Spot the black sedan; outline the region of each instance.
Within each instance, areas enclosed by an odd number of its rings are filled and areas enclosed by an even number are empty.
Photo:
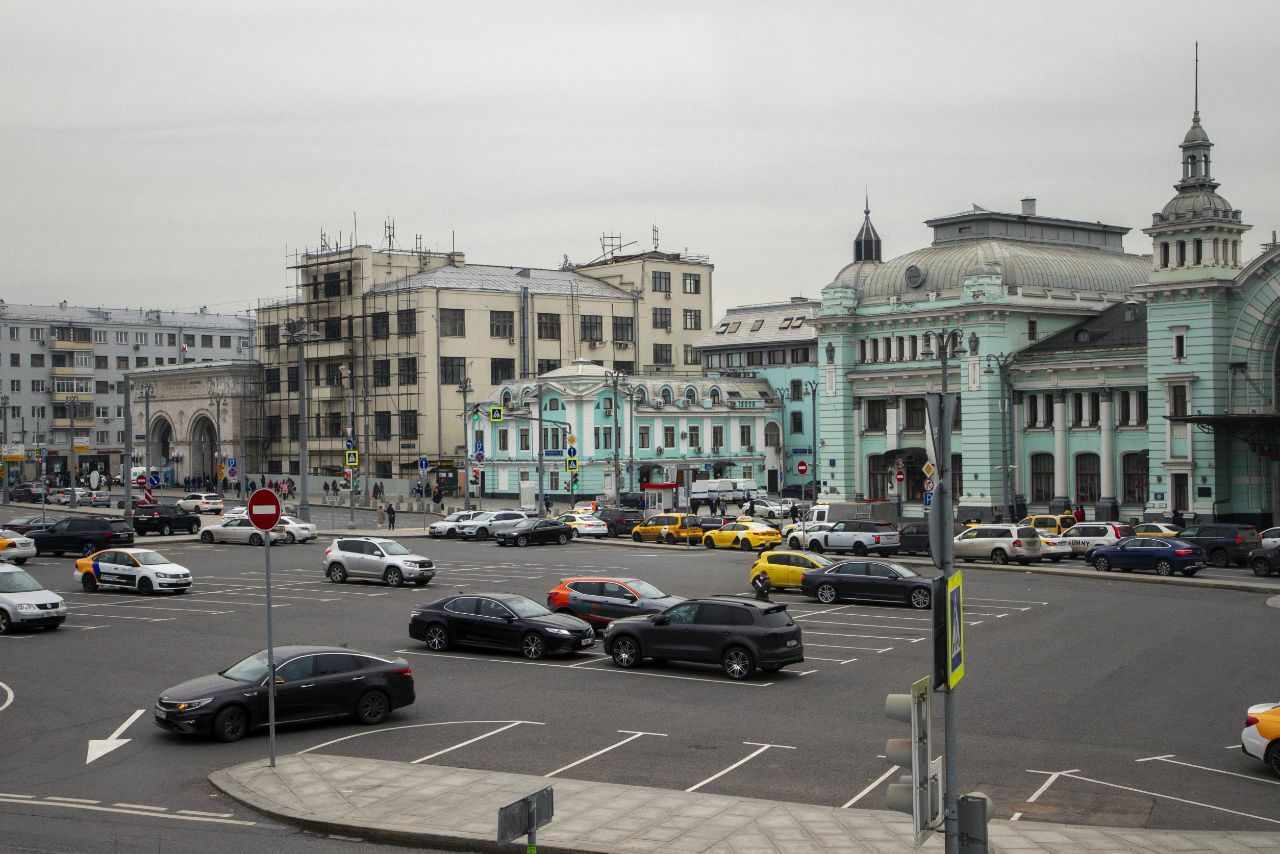
[[[1271,574],[1280,574],[1280,546],[1256,550],[1250,555],[1249,564],[1255,576],[1264,577]]]
[[[520,521],[508,529],[495,532],[493,537],[499,546],[513,545],[522,547],[532,544],[558,543],[562,545],[568,543],[573,537],[573,529],[569,525],[555,520],[531,518]]]
[[[855,599],[886,602],[905,603],[916,609],[927,609],[931,606],[933,581],[900,564],[880,561],[854,560],[837,563],[823,568],[806,571],[801,577],[801,592],[827,604],[843,599]]]
[[[540,604],[522,596],[511,594],[471,594],[450,596],[427,605],[415,608],[412,613],[409,634],[437,653],[456,645],[475,646],[518,651],[527,659],[538,660],[549,654],[565,654],[592,648],[595,643],[595,631],[589,624],[574,616],[553,613]]]
[[[51,527],[59,520],[51,516],[38,516],[18,517],[4,523],[4,527],[17,533],[26,534]]]
[[[1116,568],[1125,573],[1135,570],[1153,570],[1157,575],[1168,576],[1180,571],[1184,576],[1193,576],[1206,564],[1206,551],[1199,546],[1176,538],[1144,537],[1128,537],[1114,544],[1094,547],[1090,554],[1090,559],[1095,569],[1106,572]]]
[[[275,647],[276,719],[279,724],[351,716],[367,726],[381,723],[395,709],[415,703],[414,682],[409,664],[401,658],[387,658],[342,647],[318,646]],[[251,729],[268,725],[269,666],[265,649],[216,674],[189,680],[162,692],[153,711],[156,725],[174,733],[211,735],[222,742],[238,741]]]

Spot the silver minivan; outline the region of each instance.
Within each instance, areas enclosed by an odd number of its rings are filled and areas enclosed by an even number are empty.
[[[1001,565],[1015,561],[1025,566],[1042,558],[1042,544],[1037,530],[1033,527],[1008,524],[983,524],[968,529],[954,538],[954,557],[968,561],[984,558]]]

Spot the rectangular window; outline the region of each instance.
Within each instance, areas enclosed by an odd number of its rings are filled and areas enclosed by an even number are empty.
[[[98,330],[96,328],[93,332],[93,339],[95,344],[107,344],[107,334],[106,330]]]
[[[466,337],[465,316],[465,310],[442,308],[440,312],[439,328],[441,337]]]
[[[1170,264],[1170,250],[1168,242],[1162,242],[1160,245],[1160,268],[1168,268]]]
[[[96,381],[95,386],[95,394],[108,394],[108,381]]]
[[[1080,393],[1073,393],[1071,397],[1072,407],[1071,426],[1076,427],[1082,426],[1084,417],[1083,395]]]
[[[397,336],[406,336],[415,335],[417,331],[416,324],[416,311],[413,309],[399,309],[397,312]]]
[[[652,292],[670,293],[671,287],[671,276],[670,272],[664,271],[653,271],[651,274]]]
[[[118,356],[116,359],[116,370],[127,370],[129,367],[129,361],[127,356]]]
[[[195,346],[196,340],[194,334],[183,334],[183,342],[184,346],[190,348]]]
[[[580,318],[580,339],[584,341],[593,341],[598,342],[603,340],[603,327],[601,315],[582,315]]]
[[[341,296],[341,272],[326,272],[324,275],[324,296],[327,298],[337,297]]]
[[[904,423],[904,429],[911,431],[921,431],[925,430],[926,416],[925,400],[921,398],[907,398],[905,402]]]
[[[397,382],[401,385],[416,385],[417,381],[418,371],[417,357],[399,357],[397,367]]]
[[[742,446],[753,446],[753,435],[752,426],[748,424],[742,424],[740,427],[740,442]]]
[[[1176,362],[1185,360],[1187,355],[1186,348],[1186,334],[1182,332],[1174,333],[1173,340],[1173,358]]]
[[[412,439],[416,440],[418,436],[418,414],[416,410],[401,410],[399,413],[399,434],[401,439]]]
[[[264,375],[265,385],[265,391],[268,393],[280,393],[280,372],[279,368],[265,369]]]
[[[614,342],[634,342],[634,318],[623,316],[613,316],[612,321]]]
[[[509,431],[506,429],[500,429],[496,431],[497,437],[497,450],[505,452],[509,450]]]
[[[1130,395],[1128,391],[1121,391],[1117,393],[1118,395],[1119,412],[1118,415],[1118,423],[1123,426],[1132,423],[1132,411]]]
[[[375,411],[374,432],[375,438],[381,440],[387,440],[391,438],[392,416],[391,411]]]
[[[530,432],[529,428],[521,428],[519,431],[519,450],[524,451],[528,451],[531,449],[530,440]]]
[[[694,345],[683,345],[683,361],[685,365],[699,365],[699,360]]]
[[[390,334],[389,316],[389,312],[378,312],[371,315],[371,337],[376,340],[381,340],[388,339]]]
[[[1129,505],[1145,505],[1148,499],[1148,453],[1126,453],[1122,458],[1123,495],[1121,503]]]
[[[44,327],[31,327],[29,330],[29,340],[34,341],[44,341],[45,333]],[[118,343],[127,343],[127,333],[121,333],[125,336],[124,341],[118,341]]]
[[[202,348],[213,348],[213,335],[200,335],[200,344]]]
[[[663,448],[674,448],[676,444],[676,431],[674,426],[663,426]],[[723,428],[715,428],[719,429]]]
[[[135,367],[145,367],[149,365],[149,359],[146,357],[135,357]]]
[[[683,273],[683,292],[686,294],[700,294],[701,284],[701,278],[700,274],[692,273]]]
[[[1170,386],[1170,414],[1174,416],[1184,416],[1188,414],[1188,409],[1187,386],[1182,384]]]
[[[1100,419],[1100,394],[1096,392],[1092,392],[1089,396],[1089,425],[1094,426],[1099,425]]]
[[[630,360],[615,360],[613,364],[613,370],[627,374],[634,374],[635,370],[635,362]]]
[[[667,308],[654,308],[652,311],[652,325],[654,329],[663,329],[670,330],[671,326],[671,311]]]
[[[1034,319],[1027,319],[1027,335],[1028,341],[1036,341],[1038,338],[1038,322]]]
[[[653,359],[655,365],[672,365],[672,346],[669,344],[653,344]]]
[[[865,429],[869,431],[885,431],[887,423],[887,405],[885,400],[868,400],[866,403],[866,425]]]
[[[557,359],[537,359],[537,373],[540,375],[559,368],[561,365],[561,360]]]
[[[21,361],[20,354],[15,352],[10,354],[10,366],[16,368],[21,367]]]
[[[1054,460],[1051,454],[1041,453],[1031,455],[1031,493],[1030,500],[1035,503],[1046,503],[1052,500],[1054,488]]]
[[[799,410],[790,412],[790,430],[791,434],[802,434],[804,431],[804,413]]]
[[[490,311],[490,337],[497,338],[514,338],[515,334],[514,317],[514,311]]]
[[[868,477],[867,490],[867,498],[873,500],[886,500],[889,473],[886,461],[883,455],[872,455],[868,458],[867,473]]]
[[[11,326],[9,329],[9,340],[16,341],[20,340],[20,327],[15,326]]]
[[[95,370],[107,370],[109,366],[108,357],[106,356],[95,356],[94,358],[95,366]]]
[[[724,427],[720,425],[713,425],[711,443],[714,449],[721,449],[724,445]]]
[[[466,376],[466,370],[465,357],[440,357],[440,384],[455,385],[462,383]]]
[[[561,340],[561,320],[560,315],[552,313],[537,313],[537,337],[541,340]]]
[[[646,425],[637,427],[637,447],[641,449],[650,449],[650,427]]]
[[[219,336],[219,349],[230,349],[232,345],[231,344],[231,336]]]
[[[1093,504],[1098,501],[1100,494],[1100,465],[1098,455],[1090,453],[1077,454],[1075,461],[1076,473],[1076,504]]]
[[[42,393],[46,391],[46,381],[42,379],[33,379],[31,382],[31,391],[34,393]]]
[[[791,351],[791,362],[797,364],[806,363],[810,362],[810,352],[809,348],[793,348]]]
[[[296,392],[299,390],[298,381],[298,370],[296,366],[291,366],[286,369],[286,390],[289,392]]]
[[[288,438],[292,441],[298,441],[300,437],[300,420],[298,414],[292,414],[288,416]]]
[[[329,362],[324,365],[325,375],[325,385],[332,388],[339,388],[342,386],[341,365],[336,362]]]
[[[1146,425],[1148,421],[1148,393],[1146,389],[1142,389],[1137,391],[1137,424],[1142,425]]]
[[[702,312],[696,309],[683,309],[683,328],[686,330],[700,330],[702,326],[701,318]]]
[[[340,340],[342,337],[342,321],[340,317],[327,318],[322,321],[322,328],[323,340],[328,341]]]
[[[374,360],[372,364],[373,378],[373,387],[385,387],[390,386],[390,360]]]
[[[490,360],[491,368],[491,384],[496,385],[503,383],[515,377],[515,360],[508,358],[495,358]]]
[[[149,344],[149,333],[145,332],[135,332],[134,337],[134,343],[145,345]],[[212,336],[207,336],[211,347],[212,340]]]
[[[772,365],[779,364],[786,364],[786,349],[776,349],[768,351],[768,364]]]
[[[690,425],[687,432],[688,434],[688,444],[690,447],[699,448],[701,447],[701,434],[700,427],[696,425]]]

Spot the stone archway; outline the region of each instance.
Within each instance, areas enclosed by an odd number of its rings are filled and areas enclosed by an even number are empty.
[[[191,422],[187,471],[195,478],[206,477],[212,482],[215,478],[217,467],[216,455],[217,433],[212,418],[200,413]]]
[[[146,436],[146,446],[143,453],[143,464],[145,465],[148,456],[146,452],[149,448],[150,465],[157,470],[162,470],[168,468],[174,451],[175,432],[171,421],[164,414],[152,417],[152,422]]]

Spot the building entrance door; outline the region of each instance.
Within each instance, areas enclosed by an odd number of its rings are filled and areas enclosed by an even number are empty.
[[[1189,474],[1173,474],[1173,482],[1171,496],[1171,512],[1176,513],[1181,512],[1185,513],[1190,510],[1189,493]]]

